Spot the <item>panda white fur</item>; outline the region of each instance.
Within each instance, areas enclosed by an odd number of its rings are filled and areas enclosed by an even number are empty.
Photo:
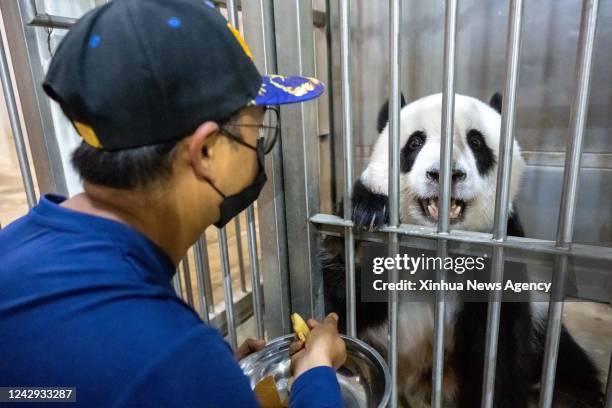
[[[501,95],[495,94],[488,105],[474,98],[457,94],[455,98],[453,149],[451,228],[485,232],[492,231],[493,222],[500,129]],[[437,206],[442,94],[434,94],[405,105],[402,97],[400,140],[400,218],[401,223],[437,226]],[[502,303],[494,407],[524,408],[537,397],[543,358],[546,310],[529,303]],[[451,301],[447,304],[445,338],[445,361],[443,387],[445,405],[474,408],[480,406],[484,357],[487,303]],[[398,346],[398,381],[400,400],[405,407],[427,407],[431,394],[433,335],[433,303],[400,302]],[[352,198],[353,210],[352,218],[357,229],[374,230],[385,224],[388,218],[388,103],[379,111],[378,128],[379,136],[367,166],[355,184]],[[563,328],[556,377],[554,406],[583,407],[603,406],[602,387],[596,367],[567,331]],[[342,316],[346,310],[343,240],[328,236],[322,244],[322,261],[327,311],[336,311]],[[360,276],[357,276],[357,323],[359,336],[386,355],[387,333],[387,304],[361,302]],[[510,195],[511,203],[518,191],[525,164],[516,140],[513,147]],[[512,204],[508,224],[508,235],[525,236],[516,211]],[[355,273],[361,274],[358,264]]]

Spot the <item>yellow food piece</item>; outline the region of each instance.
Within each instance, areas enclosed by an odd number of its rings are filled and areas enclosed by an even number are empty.
[[[287,406],[282,403],[273,375],[265,376],[261,381],[259,381],[255,387],[255,393],[260,404],[262,408],[283,408]]]
[[[307,337],[310,332],[310,330],[303,318],[298,314],[294,312],[291,316],[291,318],[293,329],[297,336],[300,341],[305,342]]]

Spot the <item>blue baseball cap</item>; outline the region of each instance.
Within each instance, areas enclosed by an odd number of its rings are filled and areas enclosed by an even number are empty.
[[[178,140],[192,133],[202,122],[226,120],[244,107],[276,105],[308,101],[324,93],[324,84],[314,78],[277,75],[262,76],[255,66],[251,52],[239,32],[206,0],[115,0],[86,13],[71,29],[59,46],[51,62],[43,86],[46,93],[59,104],[85,142],[98,149],[116,150],[163,143]]]

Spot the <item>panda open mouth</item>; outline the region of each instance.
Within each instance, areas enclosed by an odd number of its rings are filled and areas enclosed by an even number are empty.
[[[433,221],[438,221],[438,197],[430,197],[428,198],[421,198],[417,199],[417,200],[424,215],[428,218]],[[463,219],[463,215],[465,211],[466,206],[466,202],[459,199],[451,198],[451,206],[449,215],[451,223],[457,222]]]

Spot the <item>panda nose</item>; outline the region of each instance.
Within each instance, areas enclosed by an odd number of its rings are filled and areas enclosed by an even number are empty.
[[[452,181],[453,183],[457,183],[462,181],[466,179],[466,174],[463,170],[459,170],[455,169],[452,173]],[[430,170],[426,172],[426,174],[427,178],[432,181],[439,182],[439,171],[437,170]]]

